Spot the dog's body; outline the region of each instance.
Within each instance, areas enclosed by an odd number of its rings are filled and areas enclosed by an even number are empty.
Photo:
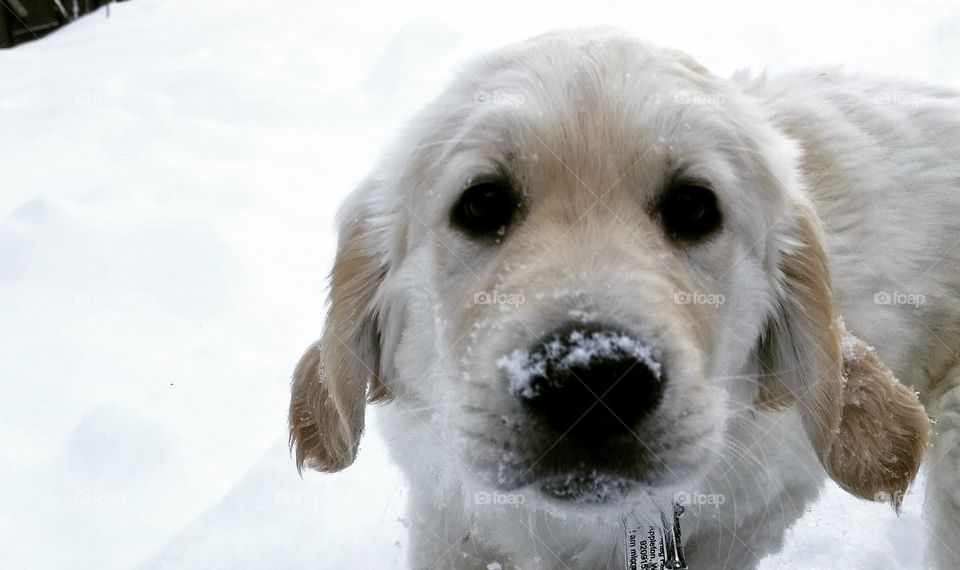
[[[746,88],[774,110],[777,125],[804,149],[801,162],[808,190],[823,224],[837,310],[857,334],[868,341],[902,382],[918,392],[935,424],[932,452],[924,460],[928,480],[924,511],[930,559],[938,569],[960,566],[960,550],[952,539],[960,536],[960,348],[960,94],[955,90],[895,81],[813,73],[747,84]]]
[[[393,400],[381,413],[395,459],[410,480],[411,567],[624,567],[624,537],[620,515],[654,516],[679,494],[688,498],[683,530],[690,568],[751,567],[781,544],[784,531],[817,495],[827,474],[854,495],[899,503],[926,446],[927,422],[913,389],[937,422],[928,467],[927,515],[932,559],[943,569],[960,564],[952,538],[960,535],[960,449],[960,99],[954,91],[826,73],[718,80],[682,54],[650,47],[612,31],[545,35],[480,61],[413,123],[413,128],[345,207],[325,338],[305,355],[295,375],[290,434],[300,463],[324,470],[339,470],[352,462],[362,429],[364,398]],[[485,233],[482,217],[512,201],[503,225]],[[674,213],[677,192],[683,204],[698,200],[696,217]],[[489,203],[461,205],[478,184]],[[703,221],[714,200],[718,205],[712,225]]]

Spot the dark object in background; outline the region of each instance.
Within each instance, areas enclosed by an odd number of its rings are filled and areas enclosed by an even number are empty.
[[[83,15],[111,2],[111,0],[0,0],[0,48],[12,47],[25,42],[37,39],[78,18]]]

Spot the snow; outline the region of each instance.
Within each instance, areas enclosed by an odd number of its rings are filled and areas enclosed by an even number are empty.
[[[404,484],[387,457],[374,412],[356,465],[341,474],[298,476],[286,449],[285,425],[289,377],[298,356],[321,331],[324,279],[333,256],[333,210],[408,116],[432,97],[466,58],[501,44],[558,27],[605,23],[625,28],[653,41],[684,49],[722,75],[744,66],[785,70],[801,66],[844,64],[851,69],[960,84],[960,13],[950,0],[883,6],[871,2],[717,3],[611,1],[575,4],[489,0],[481,4],[442,2],[289,2],[276,6],[250,2],[136,0],[89,16],[43,40],[0,53],[0,361],[0,540],[5,568],[388,568],[401,566],[407,549]],[[889,568],[917,566],[921,548],[920,496],[908,493],[899,523],[888,506],[862,503],[833,487],[790,534],[784,552],[765,560],[763,568]]]
[[[498,359],[497,366],[503,373],[509,382],[512,393],[528,399],[536,397],[542,384],[549,381],[544,375],[549,367],[569,368],[586,366],[592,361],[626,356],[643,362],[657,380],[661,378],[661,364],[654,358],[651,348],[640,341],[623,333],[608,331],[598,331],[586,332],[575,329],[565,333],[565,337],[552,337],[533,349],[526,348],[516,349]]]
[[[858,361],[862,358],[862,354],[859,349],[860,345],[860,341],[852,335],[847,334],[842,336],[840,341],[842,357],[845,363],[853,363]]]
[[[627,495],[634,483],[628,478],[599,473],[594,470],[584,473],[568,474],[546,479],[541,484],[542,491],[551,496],[581,504],[601,504]]]

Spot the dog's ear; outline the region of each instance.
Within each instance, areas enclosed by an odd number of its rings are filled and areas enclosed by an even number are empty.
[[[844,369],[843,407],[839,433],[829,454],[828,472],[842,475],[835,478],[845,489],[861,497],[889,503],[899,512],[904,493],[915,476],[929,440],[931,428],[930,421],[916,394],[900,383],[871,347],[845,330],[841,320],[841,341]]]
[[[341,470],[354,461],[363,429],[366,402],[387,399],[388,395],[380,377],[380,346],[378,298],[381,285],[387,272],[386,254],[376,243],[377,234],[370,216],[358,208],[348,208],[342,217],[337,255],[331,272],[328,314],[321,340],[310,346],[300,360],[294,373],[289,414],[290,447],[295,450],[298,469],[305,467],[330,472]]]
[[[896,509],[919,467],[929,435],[929,422],[915,394],[899,383],[874,352],[848,333],[834,311],[828,265],[823,249],[819,222],[810,204],[799,204],[795,207],[792,233],[780,258],[777,279],[777,305],[761,344],[760,408],[777,408],[792,404],[798,406],[806,433],[827,473],[845,490],[867,500],[890,500]]]

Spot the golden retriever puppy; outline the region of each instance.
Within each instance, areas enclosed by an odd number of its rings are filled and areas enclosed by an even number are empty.
[[[899,505],[927,449],[930,425],[923,403],[938,422],[928,465],[931,560],[941,568],[960,567],[953,539],[960,535],[960,365],[960,97],[951,89],[825,73],[719,79],[681,52],[648,45],[615,30],[585,30],[546,34],[475,61],[423,111],[344,206],[325,331],[295,369],[289,427],[298,465],[330,472],[348,467],[358,451],[368,401],[384,402],[381,419],[395,459],[410,482],[411,568],[625,568],[632,562],[624,520],[653,521],[683,504],[682,541],[690,568],[749,568],[781,545],[785,530],[818,494],[827,476],[855,496]]]

